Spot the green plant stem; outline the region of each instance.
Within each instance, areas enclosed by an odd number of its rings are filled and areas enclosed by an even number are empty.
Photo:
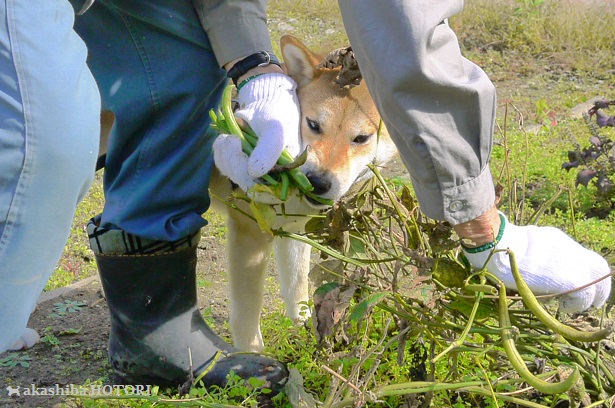
[[[363,261],[345,256],[339,252],[327,246],[322,245],[317,242],[306,237],[302,235],[281,230],[276,230],[275,234],[282,237],[286,237],[294,239],[308,244],[315,248],[344,262],[357,266],[361,267],[367,265]]]
[[[598,401],[596,401],[585,407],[586,408],[610,407],[613,407],[612,403],[615,399],[615,396],[612,396],[607,399],[603,399]]]
[[[396,212],[400,219],[404,221],[404,228],[405,226],[409,237],[415,237],[418,242],[409,245],[412,249],[416,249],[416,244],[422,249],[426,251],[426,246],[421,236],[420,229],[414,218],[403,214],[396,198],[392,193],[386,184],[386,182],[378,170],[371,164],[367,166],[372,170],[372,171],[386,193],[390,200]],[[412,225],[413,230],[408,230],[407,223],[408,219]]]
[[[540,304],[530,289],[521,276],[513,251],[508,251],[512,274],[518,291],[522,298],[524,303],[545,326],[566,338],[571,340],[585,342],[593,342],[601,340],[607,337],[611,332],[607,329],[603,329],[592,332],[586,332],[575,329],[560,322],[548,313]]]
[[[509,317],[504,284],[500,281],[499,296],[499,314],[500,326],[502,331],[501,338],[502,343],[510,362],[520,376],[531,386],[537,390],[546,394],[559,394],[568,391],[577,381],[579,377],[579,369],[576,367],[571,375],[563,381],[556,383],[550,383],[540,379],[530,372],[518,351],[516,348]]]
[[[533,225],[537,223],[540,217],[541,217],[545,210],[551,208],[552,204],[560,197],[564,190],[562,187],[559,187],[557,191],[545,202],[540,205],[534,212],[530,217],[527,222],[528,225]]]
[[[241,408],[241,405],[234,405],[215,403],[210,403],[202,400],[202,398],[191,398],[176,400],[162,397],[155,395],[147,396],[149,395],[128,395],[106,396],[71,395],[71,398],[85,399],[90,400],[143,400],[151,402],[155,404],[167,404],[175,406],[185,406],[191,403],[193,403],[199,406],[210,408]]]
[[[456,390],[463,391],[470,393],[476,393],[481,395],[492,396],[491,391],[481,388],[488,385],[486,381],[476,380],[456,383],[451,383],[420,381],[386,385],[374,391],[375,395],[378,399],[386,397],[430,392]],[[497,398],[506,401],[514,402],[520,405],[535,408],[546,408],[543,405],[496,393]],[[331,408],[340,408],[353,406],[354,400],[350,398],[331,404]],[[513,378],[509,379],[496,381],[498,385],[507,385],[516,384],[524,381],[524,379],[518,378]],[[554,373],[543,373],[536,376],[538,379],[550,377]]]
[[[508,395],[504,395],[500,393],[495,393],[495,398],[508,402],[510,402],[518,406],[523,406],[531,408],[548,408],[547,406],[530,401],[514,397]],[[465,391],[470,393],[474,393],[487,396],[491,396],[490,391],[483,389],[479,387],[468,387]]]
[[[475,299],[472,310],[468,319],[466,326],[460,336],[451,344],[443,351],[431,360],[432,363],[436,363],[438,361],[452,350],[462,345],[465,341],[465,339],[470,331],[476,315],[479,306],[483,296],[483,292],[478,292],[478,290],[475,294]]]
[[[573,199],[572,197],[572,193],[571,189],[568,189],[568,198],[570,215],[570,219],[572,226],[573,236],[578,242],[578,234],[576,228],[576,224]]]
[[[239,126],[235,118],[234,114],[232,110],[232,86],[228,84],[225,88],[222,95],[221,105],[221,109],[229,129],[229,131],[240,139],[244,152],[249,153],[253,151],[253,147],[245,137],[243,132]]]

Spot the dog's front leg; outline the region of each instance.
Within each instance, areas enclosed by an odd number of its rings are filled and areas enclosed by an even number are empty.
[[[261,351],[264,345],[260,329],[260,314],[262,309],[264,286],[268,259],[271,254],[273,239],[261,231],[257,224],[243,215],[238,214],[234,217],[230,217],[228,223],[228,243],[230,288],[230,329],[235,347],[245,351]]]
[[[309,281],[310,256],[311,246],[296,240],[287,238],[275,238],[275,250],[277,269],[279,277],[281,290],[281,294],[285,302],[287,315],[296,322],[306,320],[310,315],[310,310],[307,304],[309,297],[309,289],[308,285]]]

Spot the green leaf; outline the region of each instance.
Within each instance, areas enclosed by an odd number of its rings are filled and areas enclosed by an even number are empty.
[[[382,301],[385,297],[389,295],[389,292],[378,292],[369,295],[358,304],[354,307],[350,315],[350,319],[353,323],[357,323],[360,320],[376,305]]]
[[[248,382],[252,387],[257,388],[261,387],[263,384],[264,382],[265,381],[254,377],[252,377],[248,379]]]
[[[349,237],[350,247],[349,256],[360,258],[366,258],[366,253],[364,241],[362,239],[351,234]]]
[[[323,296],[340,286],[339,283],[335,282],[329,282],[327,283],[322,285],[318,288],[316,289],[314,293],[314,297],[319,296]]]
[[[449,306],[453,309],[463,313],[466,317],[470,316],[471,311],[473,307],[473,300],[468,299],[464,298],[459,298],[450,302]],[[476,314],[475,319],[479,321],[496,315],[495,310],[488,306],[481,303],[478,308]]]
[[[58,336],[65,335],[70,335],[77,334],[81,332],[82,328],[70,328],[59,332],[58,335]]]
[[[250,201],[250,209],[253,215],[262,231],[269,234],[273,236],[271,228],[275,220],[276,214],[274,209],[269,205],[254,201]]]

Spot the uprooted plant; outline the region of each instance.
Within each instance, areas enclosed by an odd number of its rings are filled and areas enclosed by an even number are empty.
[[[323,251],[323,261],[314,267],[314,275],[322,275],[323,269],[329,275],[314,295],[314,325],[320,352],[316,355],[332,382],[323,406],[336,407],[381,403],[385,406],[478,406],[514,406],[547,407],[566,400],[569,406],[600,406],[600,402],[613,401],[615,393],[615,359],[605,349],[601,341],[611,333],[603,327],[602,319],[586,315],[556,319],[552,315],[553,303],[547,301],[545,308],[519,280],[519,294],[508,293],[502,283],[484,271],[472,271],[459,255],[456,237],[448,224],[430,220],[422,215],[410,191],[406,186],[385,181],[374,168],[377,182],[348,203],[338,203],[325,217],[315,218],[309,223],[307,236],[292,236],[297,239],[310,240]]]
[[[422,215],[411,191],[404,182],[384,179],[376,168],[372,168],[376,177],[372,184],[348,202],[340,201],[329,211],[312,219],[304,236],[273,229],[274,234],[308,242],[321,252],[322,261],[314,265],[311,276],[319,281],[314,295],[313,336],[304,331],[295,331],[278,327],[278,341],[272,341],[275,353],[287,343],[284,359],[291,362],[293,372],[302,372],[286,390],[287,400],[277,400],[284,406],[327,407],[375,406],[440,407],[581,407],[608,406],[615,401],[615,358],[606,346],[614,343],[602,340],[611,333],[605,329],[604,315],[553,316],[553,303],[541,298],[542,304],[524,286],[520,276],[516,276],[519,294],[507,292],[503,284],[486,272],[471,270],[459,255],[457,238],[449,224],[431,220]],[[161,404],[217,406],[197,385],[186,397],[170,398],[154,395],[145,399]],[[255,399],[247,388],[239,397],[224,401],[229,405],[240,401],[245,406]],[[511,252],[511,264],[515,273],[514,256]],[[131,401],[143,397],[123,396]]]

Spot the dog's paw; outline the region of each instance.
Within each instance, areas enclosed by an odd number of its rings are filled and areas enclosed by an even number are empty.
[[[238,349],[244,352],[250,352],[259,353],[264,350],[264,343],[262,339],[254,339],[247,341],[235,341],[234,344]]]
[[[295,325],[301,325],[308,320],[311,316],[311,309],[305,304],[297,304],[297,306],[292,308],[294,310],[287,310],[287,314],[291,319]]]

